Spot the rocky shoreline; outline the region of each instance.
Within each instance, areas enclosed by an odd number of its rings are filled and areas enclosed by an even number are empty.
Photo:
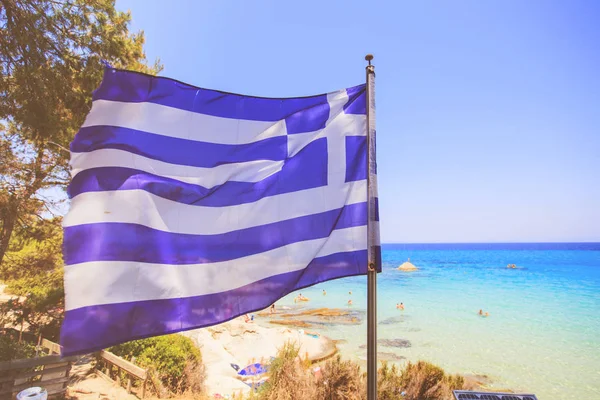
[[[349,309],[309,308],[303,305],[299,306],[280,308],[274,314],[267,309],[254,314],[254,322],[245,322],[241,317],[220,325],[181,333],[191,338],[201,350],[203,362],[206,367],[206,385],[210,394],[231,395],[239,392],[246,393],[251,390],[250,385],[240,377],[232,365],[236,365],[242,368],[250,364],[268,362],[287,341],[294,342],[300,347],[300,355],[315,364],[328,359],[338,353],[338,344],[344,343],[345,339],[328,337],[323,334],[324,328],[337,325],[360,325],[365,317],[365,311]],[[393,350],[411,347],[410,341],[398,338],[392,339],[379,338],[378,343],[378,361],[396,362],[407,362],[406,358]],[[465,379],[471,388],[486,388],[494,383],[488,376],[466,374]],[[365,361],[367,357],[359,357],[360,361]],[[364,350],[366,344],[359,347]]]

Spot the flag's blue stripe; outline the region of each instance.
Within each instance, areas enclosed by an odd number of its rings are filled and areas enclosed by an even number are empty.
[[[309,144],[295,156],[287,160],[280,171],[258,182],[241,182],[229,181],[221,185],[209,188],[187,183],[177,180],[156,175],[143,171],[119,167],[105,167],[93,168],[79,172],[72,180],[68,188],[68,194],[72,198],[82,193],[104,191],[141,189],[161,197],[184,204],[213,207],[228,206],[255,202],[265,197],[323,186],[327,185],[327,147],[326,138],[320,138]]]
[[[71,151],[80,153],[103,149],[116,149],[126,151],[157,160],[169,163],[189,166],[209,168],[224,164],[261,160],[269,160],[278,161],[285,160],[287,156],[287,136],[277,136],[246,144],[217,144],[164,136],[121,127],[105,126],[84,127],[79,131],[70,147]]]
[[[126,261],[178,265],[223,262],[261,253],[297,242],[328,237],[334,230],[367,225],[367,202],[349,205],[330,211],[221,234],[209,235],[196,235],[167,232],[136,224],[124,223],[99,223],[79,225],[64,228],[64,240],[63,251],[65,264],[70,265],[94,261]]]
[[[314,259],[306,269],[274,276],[230,291],[194,297],[133,302],[92,306],[66,311],[60,339],[64,356],[88,353],[128,341],[158,335],[183,331],[222,323],[244,314],[264,309],[282,297],[294,291],[326,281],[343,277],[366,274],[367,266],[367,250],[339,253]]]
[[[227,118],[262,121],[273,121],[286,120],[289,134],[315,131],[324,127],[329,115],[329,107],[326,94],[299,98],[263,98],[246,96],[199,88],[167,78],[151,76],[134,72],[111,69],[106,68],[101,86],[94,92],[93,100],[108,100],[126,102],[147,102],[154,103],[203,114]],[[349,101],[348,112],[356,114],[360,107],[355,101]],[[364,90],[364,84],[348,89],[354,94]]]
[[[347,182],[363,180],[367,179],[367,136],[347,136],[345,139],[346,163],[346,172],[345,181]]]
[[[366,115],[366,86],[365,84],[353,87],[346,90],[348,95],[349,99],[344,108],[344,112],[347,114],[361,114]]]

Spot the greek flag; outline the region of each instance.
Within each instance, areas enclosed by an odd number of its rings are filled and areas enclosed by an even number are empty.
[[[332,279],[367,273],[367,146],[366,91],[365,84],[327,94],[295,98],[260,98],[198,88],[175,80],[106,67],[102,83],[94,93],[91,111],[71,144],[70,210],[64,219],[65,318],[60,335],[64,355],[87,353],[126,341],[213,325],[265,308],[290,292]]]

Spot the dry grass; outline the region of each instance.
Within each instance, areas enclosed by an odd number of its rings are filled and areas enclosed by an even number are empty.
[[[315,385],[315,379],[311,374],[306,362],[303,362],[299,356],[299,349],[295,343],[287,342],[279,351],[277,356],[271,363],[268,382],[260,389],[256,395],[252,394],[249,398],[255,398],[261,400],[311,400],[316,398]]]
[[[451,400],[453,397],[452,390],[464,388],[464,378],[458,375],[452,376],[447,374],[439,367],[433,364],[423,361],[419,361],[414,364],[409,362],[401,374],[400,379],[402,390],[406,392],[404,400]]]
[[[362,373],[358,364],[351,361],[343,361],[339,355],[321,365],[321,375],[318,379],[313,373],[313,366],[300,356],[300,350],[294,343],[288,342],[281,349],[271,365],[268,382],[257,392],[245,397],[239,396],[233,399],[245,400],[366,400],[366,374]],[[395,400],[401,398],[405,400],[441,400],[452,399],[452,390],[463,388],[465,383],[463,377],[448,375],[440,368],[428,362],[420,361],[416,363],[409,363],[401,370],[384,362],[378,372],[378,400]]]
[[[360,371],[360,367],[355,363],[351,361],[342,361],[339,355],[334,359],[326,362],[322,369],[322,378],[315,382],[316,390],[316,396],[312,399],[335,400],[361,400],[366,399],[366,380],[364,375]]]

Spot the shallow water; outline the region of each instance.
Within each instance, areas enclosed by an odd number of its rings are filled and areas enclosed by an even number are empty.
[[[378,339],[408,339],[410,346],[391,347],[380,345],[378,351],[403,357],[407,360],[428,360],[453,373],[489,375],[497,389],[508,388],[536,394],[541,400],[562,399],[600,399],[600,244],[537,244],[479,245],[383,245],[383,272],[378,275]],[[323,283],[301,291],[310,300],[306,307],[346,308],[347,299],[353,299],[352,310],[366,310],[366,277],[353,277]],[[326,327],[324,333],[335,339],[344,339],[348,341],[339,346],[344,356],[365,362],[366,326],[364,320],[361,325]],[[402,272],[394,269],[408,258],[420,269],[415,272]],[[293,305],[294,293],[280,300],[277,305]],[[479,309],[490,312],[488,319],[477,315]],[[401,301],[406,307],[403,312],[394,306]],[[520,267],[515,270],[505,268],[510,262]],[[321,295],[324,288],[328,295]]]

